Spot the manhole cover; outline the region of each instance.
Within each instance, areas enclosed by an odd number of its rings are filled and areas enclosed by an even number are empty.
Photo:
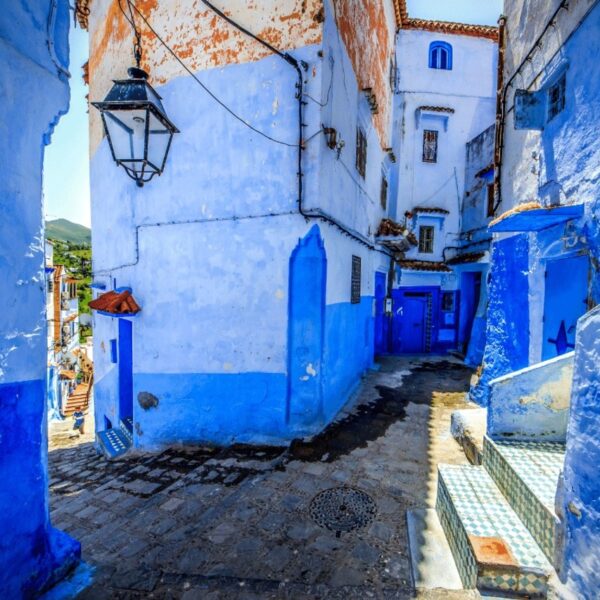
[[[376,505],[374,500],[366,493],[358,489],[350,487],[338,487],[325,490],[316,495],[311,502],[309,509],[311,517],[319,525],[335,532],[338,537],[343,532],[349,532],[364,527],[372,521],[376,513]]]

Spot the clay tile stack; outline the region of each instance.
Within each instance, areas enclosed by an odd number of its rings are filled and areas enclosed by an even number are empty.
[[[90,308],[100,311],[112,314],[137,314],[141,309],[133,297],[130,291],[125,290],[121,292],[110,291],[103,294],[89,303]]]

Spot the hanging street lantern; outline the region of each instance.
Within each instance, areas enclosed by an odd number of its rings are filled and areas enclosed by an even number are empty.
[[[180,132],[167,116],[161,102],[161,98],[148,83],[148,74],[138,66],[128,69],[129,79],[121,80],[114,80],[114,84],[103,102],[91,102],[101,112],[104,128],[113,158],[118,165],[122,166],[130,177],[141,187],[155,175],[160,175],[164,168],[171,143],[173,134]]]

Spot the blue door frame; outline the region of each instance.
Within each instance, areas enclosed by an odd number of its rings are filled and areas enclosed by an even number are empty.
[[[375,351],[375,355],[380,355],[388,352],[388,318],[385,313],[385,306],[387,287],[387,277],[386,273],[376,272],[375,277],[375,333],[374,337]]]
[[[118,363],[119,385],[119,419],[124,422],[128,418],[133,418],[133,387],[132,364],[132,322],[126,319],[120,318],[118,321]]]

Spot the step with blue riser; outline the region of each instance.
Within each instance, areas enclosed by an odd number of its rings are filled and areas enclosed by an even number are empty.
[[[468,589],[477,588],[481,591],[513,594],[524,597],[546,597],[549,579],[553,572],[553,568],[525,526],[521,521],[484,467],[467,465],[438,465],[438,491],[436,509],[456,563],[464,587]]]
[[[99,447],[108,459],[114,459],[124,454],[132,445],[120,429],[112,428],[103,431],[97,432],[96,439]]]
[[[555,549],[555,542],[560,523],[555,511],[555,498],[559,477],[564,464],[565,444],[553,442],[526,442],[493,440],[486,436],[484,440],[483,464],[497,485],[550,561],[554,563]]]

